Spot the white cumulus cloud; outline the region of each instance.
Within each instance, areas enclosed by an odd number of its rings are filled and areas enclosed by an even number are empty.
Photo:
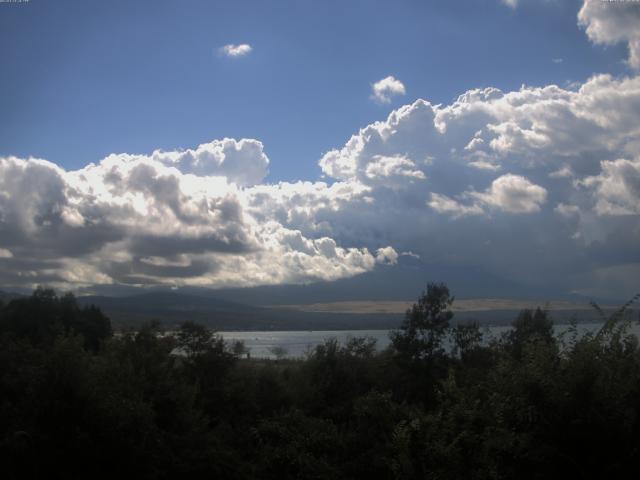
[[[640,159],[633,160],[619,159],[614,161],[602,161],[602,171],[597,175],[588,177],[582,181],[582,185],[593,188],[593,194],[596,201],[595,209],[598,214],[605,215],[640,215]]]
[[[222,140],[215,140],[209,143],[200,145],[195,149],[189,149],[182,151],[172,151],[166,152],[158,150],[152,153],[152,158],[168,166],[174,166],[183,172],[197,175],[218,176],[226,177],[230,181],[242,186],[260,183],[268,173],[269,160],[263,149],[263,144],[259,141],[251,139],[244,139],[237,141],[233,139],[226,138]]]
[[[636,286],[640,257],[640,76],[614,78],[604,73],[569,88],[551,85],[504,92],[495,88],[471,89],[449,104],[435,105],[423,98],[393,110],[387,118],[364,126],[319,159],[319,166],[327,181],[265,183],[270,161],[260,140],[222,138],[185,150],[114,154],[77,170],[65,170],[44,159],[0,157],[0,284],[7,286],[57,285],[66,288],[98,284],[226,287],[328,281],[353,276],[399,262],[402,255],[410,255],[427,265],[465,266],[520,284],[594,293],[615,285],[621,295],[626,285]],[[639,66],[638,4],[586,1],[578,16],[590,39],[601,44],[628,43],[631,66]],[[373,97],[382,103],[406,92],[403,84],[392,76],[373,84]],[[248,45],[227,45],[226,54],[238,56],[251,52]]]
[[[506,174],[494,180],[491,185],[486,191],[481,193],[471,191],[470,195],[478,199],[485,204],[498,208],[506,212],[515,213],[531,213],[540,211],[540,207],[545,201],[547,196],[547,192],[543,187],[534,184],[520,175]]]
[[[245,56],[252,52],[253,49],[251,45],[247,44],[226,44],[218,50],[223,54],[227,56],[232,58]]]
[[[319,166],[327,181],[265,183],[270,161],[260,140],[220,139],[184,150],[153,152],[149,154],[114,154],[78,170],[67,171],[44,159],[0,157],[0,284],[7,286],[32,286],[45,283],[66,287],[99,284],[201,286],[213,287],[297,283],[350,277],[401,261],[397,252],[406,252],[428,265],[470,266],[487,274],[523,284],[591,293],[636,284],[640,251],[640,76],[618,77],[601,74],[569,88],[551,85],[504,92],[496,88],[470,89],[448,105],[435,105],[423,98],[393,110],[387,118],[364,126],[319,159]],[[630,48],[629,64],[640,67],[637,4],[586,1],[578,16],[592,42],[607,44],[626,42]],[[373,98],[384,103],[407,92],[400,81],[389,76],[373,85]],[[228,55],[249,54],[249,45],[229,45]]]
[[[494,88],[469,90],[449,105],[436,106],[423,99],[396,109],[386,119],[363,127],[342,146],[326,153],[319,162],[323,172],[343,185],[360,185],[367,190],[354,195],[337,210],[318,208],[302,228],[324,229],[352,243],[358,238],[376,238],[393,246],[398,251],[415,251],[424,261],[455,258],[457,263],[477,265],[497,275],[534,283],[545,277],[544,269],[569,282],[586,282],[590,266],[598,268],[615,258],[615,262],[630,261],[640,256],[640,224],[635,193],[636,160],[640,147],[640,77],[614,78],[609,75],[596,75],[573,90],[553,85],[502,92]],[[621,246],[613,240],[617,234],[633,239]],[[526,260],[532,251],[541,252],[534,264]],[[616,221],[623,213],[626,224]],[[586,270],[577,274],[576,267]],[[409,174],[418,170],[422,175]]]
[[[406,94],[406,90],[404,84],[399,80],[392,76],[388,76],[372,84],[372,98],[376,101],[382,103],[391,103],[392,97]]]
[[[596,44],[611,45],[623,42],[627,43],[629,51],[628,63],[633,68],[640,69],[640,2],[632,1],[619,1],[585,0],[583,5],[578,14],[579,24],[586,29],[587,36]]]
[[[478,204],[469,205],[465,205],[445,195],[435,193],[431,193],[428,205],[434,210],[439,213],[451,215],[454,219],[466,215],[476,215],[484,213],[484,211]]]
[[[155,152],[150,155],[111,155],[100,162],[75,171],[66,171],[47,161],[12,157],[0,158],[0,281],[5,285],[33,286],[44,282],[65,288],[99,284],[147,285],[161,284],[174,286],[189,285],[213,287],[292,283],[343,278],[372,270],[378,262],[394,262],[392,247],[385,247],[384,254],[355,246],[343,247],[333,239],[319,233],[310,236],[252,209],[251,202],[261,194],[247,185],[261,181],[268,161],[258,141],[224,139],[184,152]],[[318,185],[318,193],[330,191],[330,186]],[[298,196],[302,190],[294,186]]]

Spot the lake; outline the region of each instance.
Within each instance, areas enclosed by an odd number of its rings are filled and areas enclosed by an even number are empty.
[[[331,338],[336,338],[342,345],[351,337],[369,337],[375,339],[377,347],[380,351],[390,344],[389,334],[390,330],[337,330],[333,331],[226,331],[218,332],[226,341],[231,342],[239,340],[244,342],[249,351],[252,358],[276,358],[271,349],[278,347],[285,349],[287,358],[297,358],[304,357],[307,352]],[[482,328],[486,341],[497,337],[512,328],[508,326],[492,326]],[[576,325],[580,334],[587,332],[595,332],[601,327],[603,323],[584,323]],[[554,326],[556,336],[561,335],[569,329],[569,324],[559,324]],[[630,330],[640,337],[640,326],[635,322]]]

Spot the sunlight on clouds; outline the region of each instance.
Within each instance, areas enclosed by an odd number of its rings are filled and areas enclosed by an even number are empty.
[[[544,188],[534,184],[525,178],[518,175],[508,174],[500,177],[493,181],[490,187],[484,192],[469,192],[468,195],[476,198],[487,205],[512,213],[530,213],[539,212],[541,206],[546,200],[547,196],[547,192]]]
[[[221,139],[180,151],[155,151],[147,155],[114,154],[76,171],[66,171],[50,162],[38,159],[0,158],[0,277],[4,285],[31,286],[42,283],[68,287],[97,284],[154,285],[218,287],[329,281],[359,274],[399,262],[398,252],[408,252],[424,261],[450,261],[471,265],[512,280],[532,282],[550,275],[559,283],[578,278],[586,285],[595,272],[635,257],[640,239],[640,166],[637,155],[640,138],[640,77],[618,78],[598,74],[573,91],[554,86],[526,87],[507,93],[493,88],[469,90],[449,105],[435,105],[421,99],[392,111],[386,119],[364,126],[342,146],[326,153],[318,162],[328,181],[264,183],[270,162],[260,141],[249,139]],[[546,253],[532,260],[531,251]],[[615,261],[606,251],[616,249]]]
[[[250,190],[238,188],[236,171],[256,165],[259,172],[268,162],[258,141],[222,141],[234,152],[243,152],[243,146],[253,146],[242,155],[233,155],[225,159],[212,154],[210,147],[184,152],[155,152],[151,155],[111,155],[98,164],[92,164],[78,171],[67,172],[46,161],[0,158],[0,191],[10,193],[0,197],[0,229],[4,243],[18,253],[15,257],[8,248],[2,248],[0,272],[6,284],[33,285],[43,282],[63,287],[110,283],[133,285],[154,285],[244,286],[274,283],[294,283],[342,278],[371,270],[382,257],[370,253],[367,248],[342,247],[329,237],[309,238],[273,219],[252,217],[249,205]],[[329,201],[340,201],[340,184],[330,188],[325,184],[316,188],[336,193]],[[28,276],[15,274],[16,265],[30,265]],[[230,162],[228,177],[220,175],[220,165]],[[206,168],[194,168],[194,162],[202,158],[208,161]],[[213,176],[193,174],[193,170],[218,174]],[[392,259],[393,248],[387,247],[385,258]],[[27,183],[40,188],[24,188]],[[293,185],[296,195],[303,193]],[[220,146],[220,141],[206,145]]]
[[[585,0],[583,5],[578,14],[579,25],[586,29],[587,36],[596,44],[611,45],[619,43],[627,43],[629,52],[628,64],[633,68],[640,69],[640,3],[633,1],[617,1]]]
[[[406,157],[401,155],[392,156],[376,155],[372,157],[372,162],[367,165],[364,173],[367,178],[372,181],[379,180],[385,182],[388,186],[392,177],[403,177],[418,180],[423,180],[427,177],[421,170],[417,169],[415,163]]]
[[[596,199],[596,212],[601,215],[640,215],[640,160],[632,161],[619,159],[614,161],[602,161],[602,172],[596,176],[588,177],[582,181],[582,185],[593,188],[593,194]]]

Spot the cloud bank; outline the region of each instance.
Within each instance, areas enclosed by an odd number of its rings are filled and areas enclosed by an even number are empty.
[[[258,218],[250,213],[251,186],[263,180],[269,161],[259,141],[226,139],[199,146],[193,150],[168,152],[156,151],[149,155],[112,154],[100,162],[75,171],[66,171],[43,159],[0,158],[0,280],[4,285],[27,286],[44,283],[68,287],[102,284],[236,286],[331,280],[371,270],[376,263],[393,263],[397,257],[390,246],[370,253],[366,248],[343,248],[330,238],[318,235],[310,238],[272,218]]]
[[[0,158],[0,283],[24,287],[46,282],[66,288],[99,284],[152,285],[241,286],[333,280],[373,270],[377,265],[397,263],[400,252],[411,251],[423,261],[467,265],[526,284],[550,284],[569,291],[595,292],[614,284],[633,285],[640,268],[640,77],[618,79],[598,74],[573,91],[552,85],[502,92],[493,88],[469,90],[449,105],[436,106],[423,99],[396,109],[386,119],[364,127],[340,147],[325,154],[318,163],[329,182],[264,183],[270,161],[260,141],[221,139],[184,151],[155,151],[148,155],[115,154],[79,170],[67,171],[43,159]]]

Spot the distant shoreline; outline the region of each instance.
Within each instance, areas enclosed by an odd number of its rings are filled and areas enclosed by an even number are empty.
[[[304,304],[262,305],[262,308],[285,309],[309,313],[371,314],[403,314],[415,303],[412,301],[344,301]],[[564,301],[494,299],[493,299],[466,299],[456,300],[451,307],[453,312],[517,311],[525,309],[534,309],[538,307],[552,311],[590,311],[594,309],[589,304],[575,303]],[[606,310],[616,308],[613,306],[601,306]]]

